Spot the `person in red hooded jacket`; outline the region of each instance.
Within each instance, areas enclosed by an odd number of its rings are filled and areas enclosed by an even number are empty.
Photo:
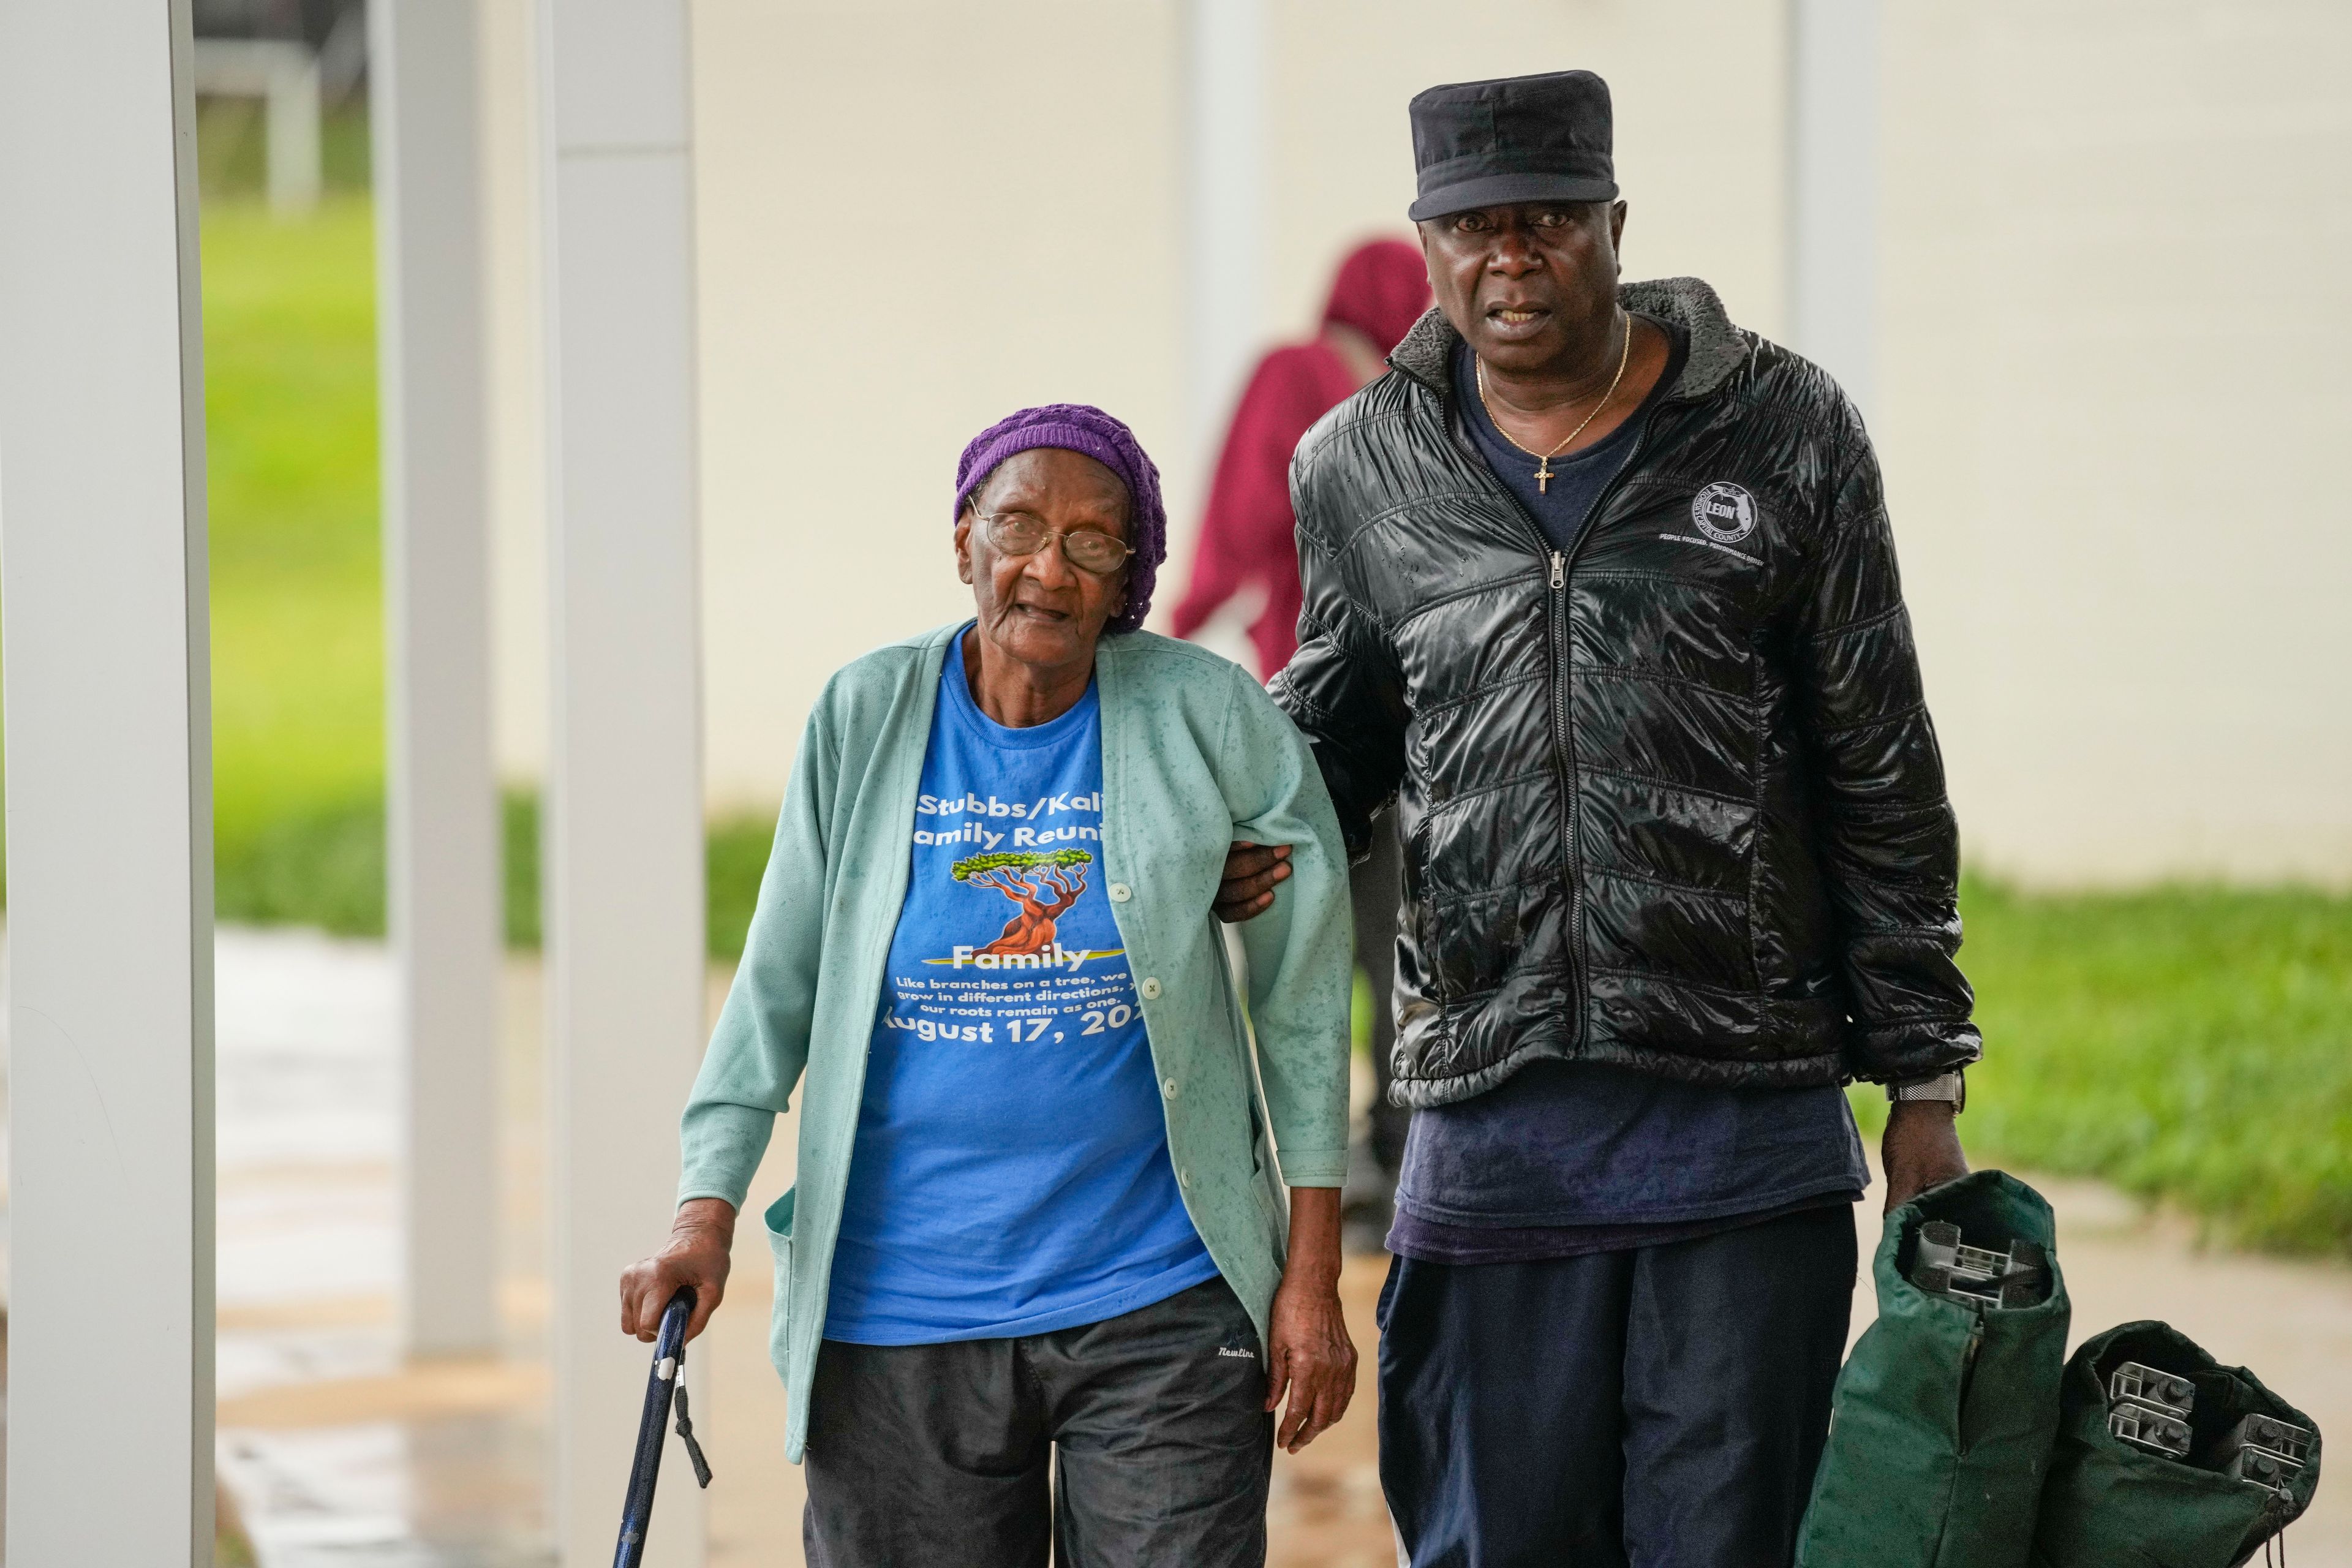
[[[1385,356],[1433,304],[1424,258],[1419,247],[1397,238],[1360,244],[1340,263],[1317,337],[1272,350],[1258,363],[1240,400],[1218,460],[1185,595],[1172,616],[1174,635],[1189,637],[1234,596],[1253,587],[1264,594],[1263,607],[1248,629],[1263,679],[1269,679],[1294,656],[1302,600],[1288,483],[1290,463],[1298,441],[1318,418],[1383,372]],[[1410,1112],[1387,1101],[1393,1029],[1391,1003],[1396,912],[1401,894],[1398,847],[1392,828],[1375,831],[1373,854],[1351,874],[1359,960],[1373,996],[1371,1052],[1377,1085],[1369,1146],[1351,1158],[1345,1202],[1350,1247],[1378,1251],[1390,1222],[1390,1204]]]
[[[1288,482],[1291,458],[1301,437],[1318,418],[1382,372],[1386,354],[1433,303],[1424,258],[1417,247],[1402,239],[1378,239],[1361,244],[1347,256],[1337,273],[1317,337],[1276,348],[1262,357],[1244,391],[1216,466],[1187,591],[1174,612],[1172,630],[1188,637],[1236,595],[1254,586],[1265,594],[1263,608],[1249,628],[1262,679],[1270,679],[1295,653],[1301,599]]]

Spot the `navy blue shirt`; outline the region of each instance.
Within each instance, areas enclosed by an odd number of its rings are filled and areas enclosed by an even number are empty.
[[[1670,334],[1669,363],[1642,405],[1605,438],[1574,454],[1547,459],[1550,479],[1538,483],[1538,459],[1504,437],[1487,415],[1479,394],[1473,354],[1466,342],[1457,344],[1454,378],[1467,432],[1490,469],[1519,500],[1557,552],[1570,552],[1591,507],[1615,478],[1639,442],[1652,413],[1678,375],[1686,353],[1686,337],[1676,327],[1656,322]]]
[[[1798,1209],[1857,1199],[1868,1183],[1860,1140],[1843,1091],[1832,1086],[1788,1089],[1697,1085],[1599,1063],[1544,1061],[1530,1065],[1486,1093],[1458,1103],[1416,1110],[1409,1128],[1388,1248],[1400,1255],[1439,1263],[1520,1261],[1662,1244],[1768,1219]],[[1671,324],[1656,322],[1674,340],[1668,363],[1644,405],[1605,439],[1568,458],[1549,460],[1550,480],[1538,487],[1536,458],[1505,439],[1483,409],[1468,346],[1459,348],[1453,375],[1465,426],[1478,452],[1534,519],[1555,550],[1570,552],[1590,511],[1636,448],[1655,405],[1678,375],[1687,342]]]

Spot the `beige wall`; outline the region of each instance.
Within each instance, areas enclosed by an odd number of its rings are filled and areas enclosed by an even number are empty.
[[[1974,864],[2044,881],[2107,881],[2168,875],[2352,879],[2352,710],[2340,672],[2352,564],[2352,497],[2338,474],[2351,421],[2352,301],[2344,286],[2352,197],[2352,8],[2328,0],[2144,0],[2139,5],[1985,0],[1969,6],[1886,6],[1880,409],[1872,409],[1935,705]]]
[[[961,615],[971,602],[952,566],[950,507],[956,456],[976,431],[1023,405],[1060,401],[1097,402],[1134,425],[1149,450],[1167,452],[1180,429],[1176,12],[1168,0],[921,0],[833,5],[766,0],[703,0],[695,6],[702,331],[709,789],[723,805],[775,801],[811,700],[833,668],[877,644]]]
[[[1885,6],[1879,390],[1871,409],[1972,863],[2047,883],[2195,874],[2352,879],[2352,708],[2337,693],[2325,637],[2352,582],[2352,521],[2328,467],[2352,398],[2329,374],[2352,347],[2352,310],[2338,281],[2352,216],[2342,170],[2352,163],[2352,8],[2309,0],[1990,0],[1975,6]],[[1168,473],[1181,570],[1200,491],[1182,431],[1181,0],[895,1],[701,0],[696,5],[709,787],[716,807],[769,805],[779,795],[806,707],[830,669],[865,648],[962,612],[946,544],[954,455],[981,426],[1024,402],[1095,400],[1131,421]],[[1786,10],[1766,0],[1268,0],[1268,334],[1310,330],[1335,256],[1367,233],[1401,232],[1412,183],[1403,101],[1433,82],[1584,64],[1613,83],[1632,276],[1705,276],[1743,323],[1777,334],[1785,319]],[[490,0],[502,763],[512,777],[536,773],[544,731],[527,0]]]
[[[1406,103],[1417,90],[1440,83],[1576,67],[1598,70],[1612,87],[1619,183],[1628,201],[1627,277],[1697,274],[1718,288],[1736,320],[1769,334],[1780,331],[1784,301],[1785,80],[1787,67],[1782,6],[1762,0],[1267,0],[1273,36],[1271,290],[1277,327],[1300,331],[1317,320],[1336,254],[1350,240],[1372,232],[1411,233],[1403,215],[1415,189]]]

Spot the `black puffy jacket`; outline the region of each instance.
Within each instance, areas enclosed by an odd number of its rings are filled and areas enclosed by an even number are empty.
[[[1461,424],[1447,370],[1457,334],[1433,310],[1396,349],[1387,374],[1323,418],[1300,443],[1291,475],[1305,600],[1298,652],[1271,689],[1313,745],[1353,850],[1365,849],[1372,814],[1396,797],[1407,852],[1398,961],[1394,1098],[1422,1107],[1476,1096],[1537,1058],[1591,1059],[1703,1082],[1783,1086],[1921,1078],[1978,1058],[1970,990],[1957,967],[1957,834],[1922,689],[1875,462],[1857,413],[1822,370],[1730,322],[1711,288],[1689,279],[1626,286],[1623,303],[1689,332],[1685,364],[1571,551],[1560,555],[1480,458]]]

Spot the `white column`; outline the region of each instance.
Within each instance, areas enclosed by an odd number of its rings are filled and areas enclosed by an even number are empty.
[[[543,250],[546,264],[552,700],[545,847],[550,1053],[557,1537],[566,1568],[610,1562],[648,1359],[645,1348],[617,1332],[617,1274],[666,1237],[677,1173],[676,1124],[703,1044],[704,931],[698,608],[696,374],[688,5],[685,0],[541,0]],[[652,1527],[650,1563],[684,1565],[702,1560],[701,1510],[689,1469],[671,1455]]]
[[[1266,265],[1266,27],[1264,0],[1187,0],[1186,17],[1185,168],[1187,300],[1186,396],[1189,433],[1204,478],[1264,330],[1264,276]]]
[[[1793,0],[1790,8],[1790,257],[1791,345],[1829,371],[1866,414],[1874,390],[1879,89],[1879,0]]]
[[[369,10],[388,660],[388,890],[404,1054],[402,1320],[404,1346],[415,1354],[481,1353],[496,1349],[499,1195],[496,1131],[500,893],[497,804],[491,750],[483,247],[478,126],[477,0],[378,0]]]
[[[321,89],[320,64],[316,54],[297,44],[298,61],[293,58],[269,78],[265,99],[266,163],[268,202],[273,211],[283,216],[306,213],[316,205],[322,189]],[[386,7],[399,4],[401,0],[380,0]]]
[[[190,26],[187,0],[13,0],[0,6],[0,576],[5,584],[11,1193],[6,1562],[136,1568],[213,1561],[213,1258],[212,878],[205,547]]]

